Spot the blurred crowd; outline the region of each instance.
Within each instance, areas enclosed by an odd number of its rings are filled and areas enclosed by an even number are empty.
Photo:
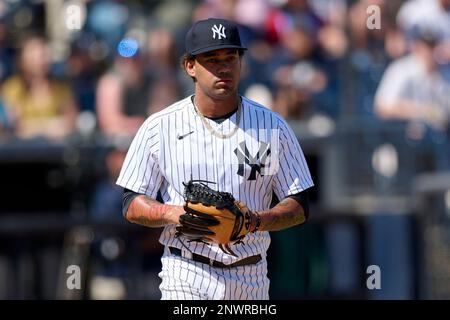
[[[243,63],[241,93],[267,106],[289,120],[305,123],[319,116],[334,125],[350,119],[364,118],[372,122],[393,120],[411,123],[408,135],[417,140],[426,139],[430,130],[441,140],[447,137],[450,103],[450,0],[357,0],[220,0],[122,1],[118,0],[36,1],[16,0],[0,2],[0,141],[19,139],[46,139],[52,141],[63,141],[74,135],[100,133],[124,146],[148,116],[193,92],[192,83],[180,67],[179,59],[184,49],[184,35],[193,21],[213,16],[227,18],[238,23],[245,45],[249,48]]]
[[[372,123],[405,122],[411,139],[448,140],[450,113],[450,0],[187,0],[154,1],[88,0],[54,1],[2,0],[0,4],[0,143],[13,143],[20,140],[46,140],[59,143],[80,135],[88,137],[98,133],[113,141],[113,146],[106,158],[107,178],[97,186],[96,196],[91,205],[96,217],[105,218],[120,211],[120,190],[114,184],[126,152],[127,144],[147,117],[194,91],[192,82],[180,67],[179,60],[184,50],[184,36],[193,21],[210,17],[222,17],[238,23],[243,41],[249,50],[245,53],[240,92],[277,112],[290,121],[298,121],[300,126],[320,117],[337,126],[341,123],[363,119]],[[449,169],[449,163],[444,160],[441,169]]]
[[[335,121],[344,117],[360,115],[383,119],[419,120],[441,131],[447,127],[449,103],[448,95],[450,49],[450,0],[418,0],[402,1],[364,0],[356,1],[334,0],[279,0],[129,1],[108,0],[88,1],[3,1],[0,7],[0,40],[1,132],[2,140],[10,136],[26,139],[41,137],[58,140],[85,128],[82,123],[90,114],[96,121],[93,129],[112,136],[132,136],[146,117],[193,91],[190,82],[178,65],[178,60],[184,49],[183,36],[192,21],[213,16],[231,19],[238,23],[246,45],[249,49],[244,61],[241,92],[259,101],[288,119],[304,121],[319,113]],[[79,19],[78,25],[70,26],[70,20]],[[370,26],[369,19],[380,19]]]

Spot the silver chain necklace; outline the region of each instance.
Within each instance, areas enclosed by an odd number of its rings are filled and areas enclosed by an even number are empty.
[[[210,125],[208,121],[202,113],[200,112],[195,103],[195,97],[193,100],[194,107],[199,115],[202,122],[209,132],[215,136],[221,139],[225,139],[229,138],[235,134],[239,127],[242,106],[241,99],[239,99],[238,108],[236,112],[236,122],[235,126],[232,131],[226,134],[223,134],[218,132]]]

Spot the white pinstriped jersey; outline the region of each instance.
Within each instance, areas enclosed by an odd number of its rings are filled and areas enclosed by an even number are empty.
[[[249,99],[242,97],[241,117],[238,131],[229,138],[222,139],[212,134],[203,124],[190,96],[149,117],[140,128],[129,149],[117,182],[120,186],[155,199],[159,190],[165,204],[183,205],[183,182],[187,182],[191,179],[200,179],[214,182],[210,187],[217,190],[229,192],[237,199],[247,204],[250,210],[262,211],[270,207],[273,190],[279,199],[314,186],[301,148],[293,132],[279,115]],[[225,253],[219,246],[193,242],[189,243],[181,238],[175,238],[175,225],[165,226],[159,241],[164,245],[184,249],[182,242],[190,251],[224,263],[229,264],[249,256],[260,254],[265,258],[270,242],[270,237],[268,231],[249,233],[240,244],[230,246],[236,256]],[[237,112],[221,123],[205,118],[215,131],[224,134],[231,132],[236,124]]]

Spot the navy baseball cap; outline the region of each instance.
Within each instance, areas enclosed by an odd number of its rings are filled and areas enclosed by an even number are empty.
[[[246,50],[246,48],[242,46],[237,25],[227,20],[212,18],[198,21],[197,20],[187,33],[185,40],[186,53],[193,55],[197,55],[205,52],[227,48],[233,48]]]

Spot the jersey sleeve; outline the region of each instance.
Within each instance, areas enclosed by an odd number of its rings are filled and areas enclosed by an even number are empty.
[[[280,120],[279,133],[279,151],[278,155],[279,165],[274,177],[274,192],[280,200],[286,197],[303,191],[313,186],[314,184],[312,180],[308,166],[298,140],[292,130],[284,121]]]
[[[159,165],[159,123],[149,118],[141,127],[138,131],[131,144],[126,156],[116,183],[124,188],[128,189],[141,194],[144,194],[152,198],[156,198],[157,193],[162,183],[162,176]]]

